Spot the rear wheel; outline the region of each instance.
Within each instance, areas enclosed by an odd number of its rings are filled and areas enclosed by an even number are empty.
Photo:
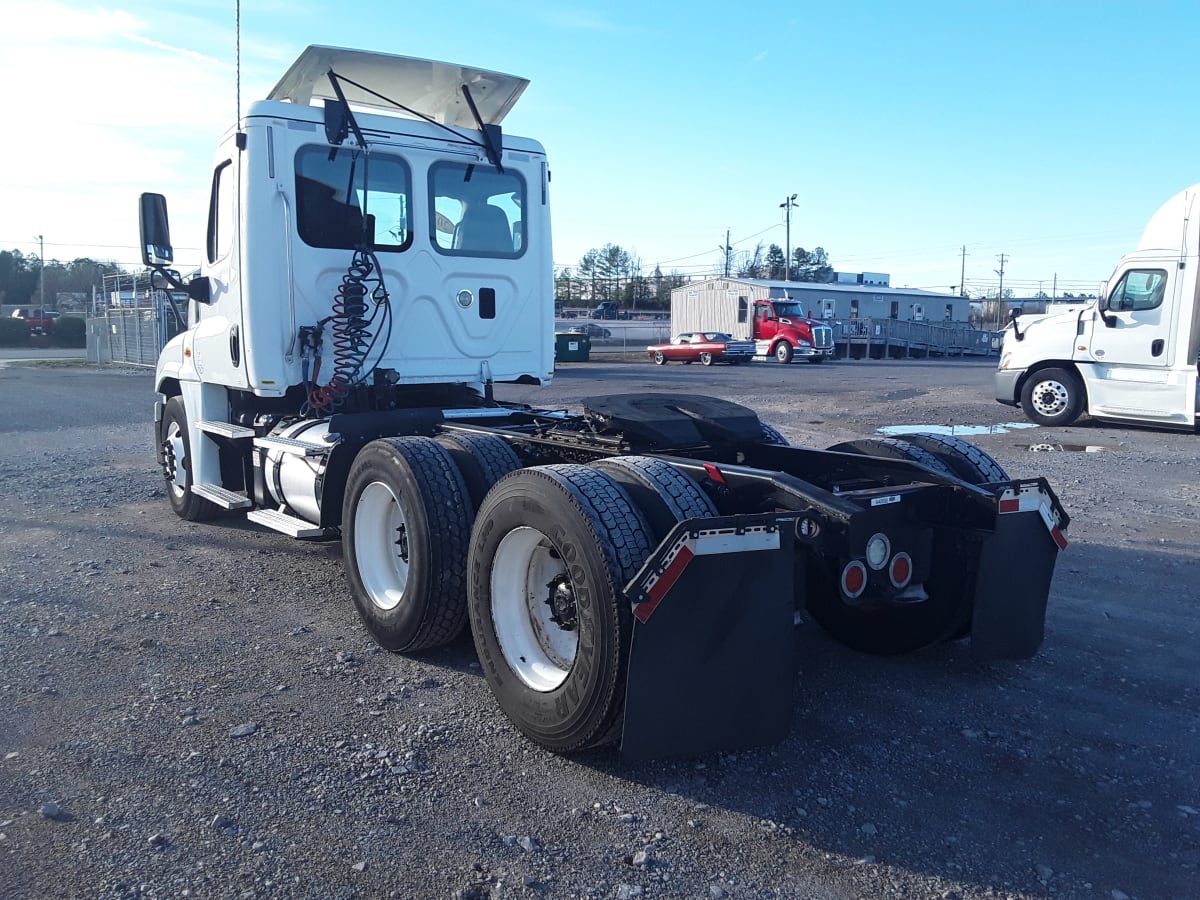
[[[1078,377],[1070,371],[1056,368],[1048,368],[1039,371],[1028,377],[1021,392],[1022,407],[1028,417],[1036,423],[1047,426],[1068,426],[1077,419],[1083,408],[1084,398],[1082,385]]]
[[[191,487],[193,483],[190,437],[186,414],[182,398],[177,396],[169,399],[165,405],[159,432],[159,457],[163,472],[168,500],[176,514],[187,521],[199,521],[210,519],[221,510],[216,505],[192,492]]]
[[[464,432],[449,432],[438,435],[435,439],[450,455],[463,477],[472,505],[472,511],[477,510],[491,487],[505,475],[522,467],[521,460],[509,443],[499,436]]]
[[[773,353],[778,362],[784,364],[790,363],[793,357],[793,348],[785,341],[781,341],[773,348]]]
[[[678,522],[691,518],[711,517],[719,514],[714,504],[697,483],[664,461],[652,457],[626,456],[602,459],[593,464],[593,468],[605,473],[622,487],[645,516],[650,527],[654,543],[660,542]]]
[[[372,441],[358,454],[350,470],[345,493],[342,521],[343,552],[355,607],[372,637],[386,650],[411,652],[447,643],[460,633],[466,621],[465,590],[466,560],[470,529],[470,502],[465,482],[447,450],[427,437],[404,437]]]
[[[984,451],[968,442],[953,436],[917,433],[905,435],[905,440],[933,454],[954,472],[957,476],[971,484],[977,485],[1009,480],[1008,475],[1000,464]]]
[[[873,438],[844,442],[827,448],[828,450],[891,459],[902,459],[916,462],[939,474],[946,475],[954,475],[952,469],[934,454],[929,451],[906,440],[893,438]]]
[[[567,752],[616,742],[622,726],[632,614],[622,589],[651,553],[649,527],[626,493],[609,476],[592,468],[569,464],[522,469],[504,478],[489,493],[478,514],[470,548],[468,604],[473,635],[485,676],[503,711],[528,738],[551,751]]]
[[[699,355],[699,359],[702,365],[707,366],[711,366],[714,361],[712,354],[709,352],[701,352]]]

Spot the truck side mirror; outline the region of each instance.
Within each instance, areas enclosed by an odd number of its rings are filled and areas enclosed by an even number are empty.
[[[1102,292],[1097,302],[1097,309],[1102,320],[1105,326],[1109,328],[1115,328],[1118,322],[1117,317],[1111,314],[1111,298]]]
[[[163,195],[154,193],[143,193],[140,198],[139,221],[143,265],[150,267],[160,267],[170,265],[173,261],[173,251],[170,238],[166,199]]]

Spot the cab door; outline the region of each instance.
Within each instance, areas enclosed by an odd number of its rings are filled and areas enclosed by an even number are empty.
[[[203,382],[245,388],[249,384],[243,349],[244,335],[240,254],[239,156],[235,145],[231,141],[219,151],[211,182],[209,211],[202,274],[208,278],[209,293],[207,302],[193,300],[192,313],[193,328],[192,351],[197,372]]]
[[[1193,414],[1190,387],[1183,371],[1172,369],[1172,362],[1178,354],[1180,331],[1176,313],[1180,304],[1183,279],[1173,276],[1178,268],[1168,263],[1163,265],[1145,264],[1125,271],[1092,313],[1090,336],[1082,335],[1076,354],[1077,360],[1092,362],[1094,377],[1089,385],[1089,410],[1092,414],[1166,422],[1174,420],[1191,421]]]

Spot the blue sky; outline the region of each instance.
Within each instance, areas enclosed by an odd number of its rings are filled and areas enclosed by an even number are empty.
[[[1195,43],[1200,2],[776,2],[666,4],[607,2],[334,3],[244,0],[242,14],[242,105],[265,94],[305,44],[320,43],[452,61],[524,76],[533,82],[504,124],[507,131],[541,140],[551,157],[555,264],[574,266],[585,251],[612,241],[640,256],[645,271],[715,272],[727,228],[736,252],[786,240],[782,200],[796,192],[790,244],[825,248],[837,270],[890,272],[893,285],[945,290],[959,283],[964,244],[968,288],[995,287],[998,254],[1006,254],[1005,283],[1021,292],[1093,289],[1136,242],[1149,215],[1172,194],[1200,180],[1196,95],[1200,82]],[[87,255],[136,264],[136,194],[149,189],[168,194],[177,254],[185,263],[200,242],[212,147],[235,113],[233,0],[118,1],[104,6],[73,0],[7,0],[0,42],[0,78],[6,86],[5,141],[0,150],[0,248],[36,253],[40,233],[50,259]]]

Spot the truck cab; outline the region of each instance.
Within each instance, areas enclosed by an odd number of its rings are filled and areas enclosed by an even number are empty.
[[[755,301],[751,337],[756,342],[758,355],[774,355],[781,363],[788,363],[794,358],[803,358],[818,364],[834,354],[833,341],[831,327],[808,316],[799,300],[784,298]]]
[[[1039,424],[1065,426],[1085,412],[1096,419],[1193,431],[1198,423],[1197,359],[1200,348],[1200,313],[1197,302],[1197,264],[1200,259],[1200,228],[1196,221],[1199,184],[1169,199],[1151,218],[1135,251],[1122,259],[1094,302],[1035,317],[1018,317],[1005,331],[995,383],[997,401],[1022,408],[1028,417]]]

